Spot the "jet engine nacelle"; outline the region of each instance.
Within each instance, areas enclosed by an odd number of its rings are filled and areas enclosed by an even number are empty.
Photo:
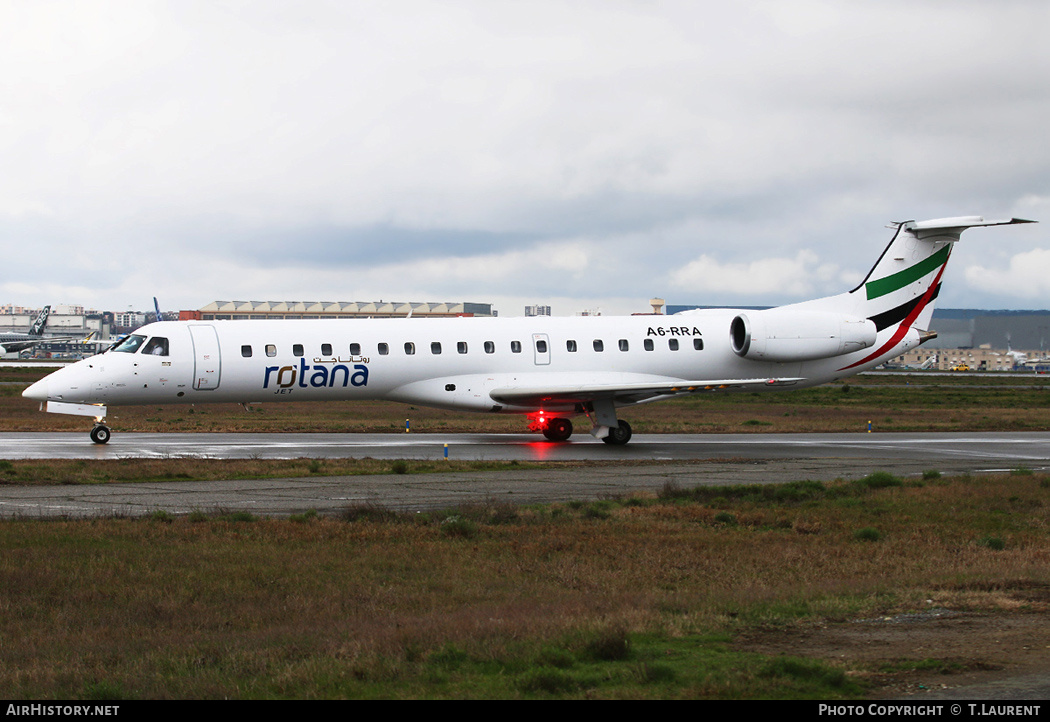
[[[6,348],[4,348],[1,344],[0,347],[0,355],[6,354],[7,353]]]
[[[770,309],[738,314],[730,324],[732,350],[739,356],[754,360],[781,362],[803,361],[838,356],[867,348],[875,344],[877,333],[876,323],[868,319],[831,313],[783,309]]]

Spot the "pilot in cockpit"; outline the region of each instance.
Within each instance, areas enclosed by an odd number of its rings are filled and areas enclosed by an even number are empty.
[[[143,354],[149,355],[168,356],[168,339],[163,337],[152,337],[143,348],[141,352]]]

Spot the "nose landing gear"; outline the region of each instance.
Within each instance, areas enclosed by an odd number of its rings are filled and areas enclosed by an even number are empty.
[[[97,444],[104,444],[108,442],[111,436],[111,432],[108,426],[98,422],[93,428],[90,433],[90,437],[93,442]]]

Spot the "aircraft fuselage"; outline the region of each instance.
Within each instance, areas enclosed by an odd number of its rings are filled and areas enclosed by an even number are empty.
[[[381,319],[158,322],[138,329],[144,345],[156,337],[166,340],[165,355],[115,349],[79,362],[48,376],[40,398],[69,403],[117,405],[184,403],[388,399],[452,409],[523,412],[539,410],[535,403],[524,406],[501,403],[490,395],[496,389],[534,385],[545,387],[655,385],[710,379],[803,377],[803,362],[781,363],[742,359],[729,348],[729,325],[735,311],[717,310],[686,316],[405,319]],[[807,362],[808,383],[822,383],[835,375],[835,363]],[[541,405],[546,410],[573,411],[576,404],[555,402]]]
[[[157,322],[143,327],[104,353],[59,370],[28,388],[23,395],[46,403],[48,411],[95,416],[98,423],[91,438],[103,444],[110,436],[102,422],[108,405],[383,399],[450,409],[530,414],[531,426],[553,440],[566,440],[573,431],[567,416],[586,414],[593,422],[592,435],[614,445],[628,443],[631,426],[616,416],[617,408],[709,390],[772,390],[810,386],[847,377],[896,357],[935,335],[928,329],[944,271],[955,242],[966,228],[1030,222],[1021,219],[991,220],[972,216],[896,223],[894,237],[860,286],[842,294],[764,310],[710,309],[665,316],[400,319],[255,320]]]

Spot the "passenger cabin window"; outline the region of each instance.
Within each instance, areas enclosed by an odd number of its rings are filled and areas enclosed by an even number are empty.
[[[577,351],[577,342],[574,340],[566,340],[566,347],[568,352],[573,352],[573,353]]]
[[[267,357],[272,357],[276,356],[277,352],[276,346],[273,344],[267,344],[265,347],[265,352]]]
[[[593,347],[594,351],[598,352],[602,352],[604,350],[604,346],[603,341],[599,339],[595,339],[593,342]]]
[[[468,347],[467,342],[461,341],[457,343],[457,349],[458,353],[462,354],[466,354],[468,351]]]
[[[700,351],[704,349],[703,339],[694,337],[693,342],[694,349]]]
[[[652,339],[646,338],[648,339],[644,339],[643,344],[644,350],[649,351],[654,351],[654,343]]]
[[[349,350],[350,354],[356,356],[361,354],[361,347],[360,343],[349,343]]]
[[[671,351],[675,351],[679,350],[679,344],[678,339],[671,338],[668,342],[668,346]]]
[[[492,341],[484,341],[484,349],[485,353],[489,354],[493,354],[495,351],[495,343]]]
[[[241,353],[242,357],[248,358],[252,358],[252,345],[241,345]]]
[[[378,351],[379,355],[389,355],[389,347],[387,343],[378,343]]]
[[[414,343],[410,342],[406,342],[404,345],[405,355],[415,355],[415,347]]]
[[[442,348],[440,342],[431,342],[431,350],[432,354],[439,355],[442,353]]]
[[[547,353],[547,341],[540,339],[536,341],[536,352],[543,354]]]
[[[619,339],[618,344],[619,350],[625,352],[629,350],[629,344],[627,339]]]
[[[511,351],[514,353],[521,353],[522,347],[520,341],[511,341]]]
[[[137,352],[147,337],[141,335],[130,335],[115,345],[112,350],[116,352],[127,353],[133,354]]]
[[[149,341],[143,348],[142,353],[147,355],[168,356],[168,339],[163,337],[152,337]]]
[[[321,352],[322,356],[332,356],[332,345],[328,343],[323,343],[321,346]]]
[[[301,344],[293,344],[293,355],[299,357],[304,356],[304,346]]]

